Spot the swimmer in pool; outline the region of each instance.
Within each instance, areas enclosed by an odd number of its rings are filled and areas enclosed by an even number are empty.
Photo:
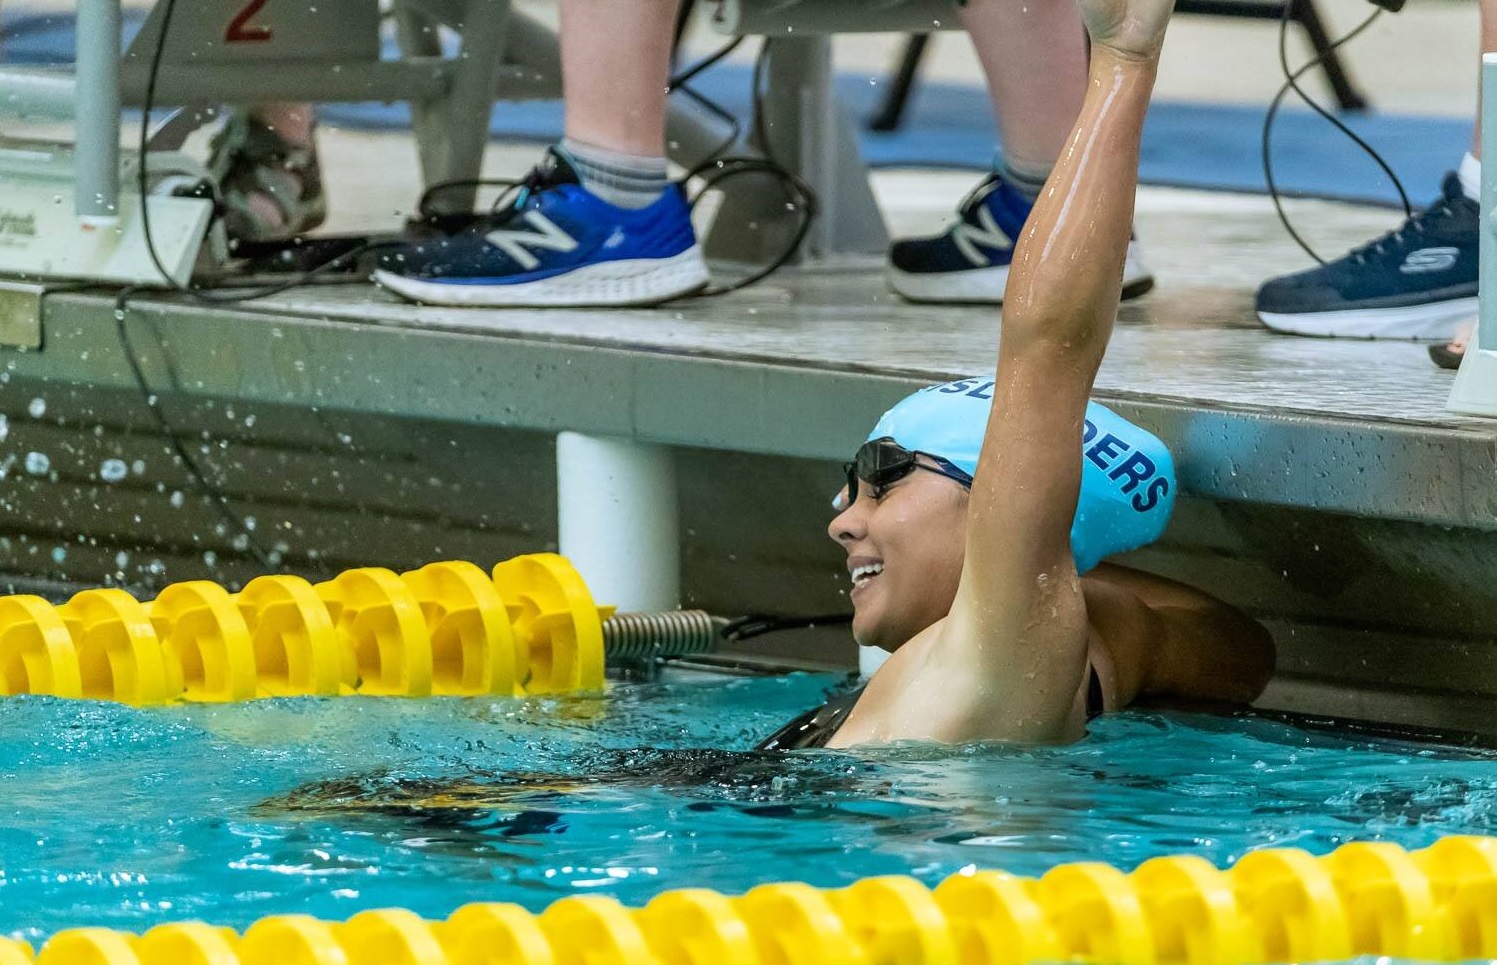
[[[1081,738],[1088,719],[1146,696],[1201,701],[1249,701],[1260,693],[1273,669],[1274,649],[1265,629],[1229,605],[1181,584],[1099,561],[1104,555],[1141,546],[1161,533],[1173,499],[1172,466],[1159,440],[1087,400],[1113,327],[1132,222],[1141,129],[1173,0],[1078,0],[1092,40],[1087,96],[1072,135],[1018,242],[1004,304],[996,376],[923,389],[884,415],[852,463],[828,533],[845,549],[852,583],[853,631],[858,643],[892,652],[863,691],[806,714],[766,741],[760,748],[845,747],[905,740],[1057,743]]]
[[[1076,129],[1020,240],[1007,292],[996,375],[924,389],[889,410],[857,453],[828,532],[846,551],[853,588],[853,632],[859,642],[893,652],[865,689],[805,715],[760,745],[763,750],[864,745],[898,740],[1060,743],[1082,737],[1087,719],[1145,697],[1245,703],[1259,694],[1273,668],[1273,646],[1263,628],[1227,604],[1181,584],[1103,562],[1103,557],[1147,544],[1163,532],[1174,496],[1173,465],[1160,441],[1087,399],[1113,326],[1132,217],[1140,133],[1172,0],[1079,0],[1093,41],[1088,95]],[[312,784],[262,805],[266,813],[362,810],[461,820],[475,810],[506,806],[506,829],[527,835],[555,827],[555,812],[522,810],[533,795],[630,782],[691,788],[746,768],[744,788],[762,785],[763,755],[681,752],[643,764],[632,754],[583,778],[543,774],[479,775],[472,781],[413,781],[371,776]]]

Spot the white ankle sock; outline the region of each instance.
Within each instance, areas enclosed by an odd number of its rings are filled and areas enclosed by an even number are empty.
[[[665,157],[643,157],[625,154],[567,138],[559,144],[560,152],[567,157],[587,190],[611,204],[628,209],[642,209],[648,207],[660,198],[668,184],[668,166]]]
[[[1468,151],[1462,159],[1458,169],[1458,174],[1463,190],[1467,197],[1479,203],[1481,198],[1481,161]]]
[[[1007,158],[1003,158],[996,163],[995,168],[1007,183],[1030,201],[1036,200],[1053,169],[1054,165],[1020,161],[1016,162]]]

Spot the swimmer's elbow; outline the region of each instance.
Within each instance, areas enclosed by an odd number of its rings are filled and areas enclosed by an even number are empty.
[[[1235,698],[1247,703],[1256,700],[1264,691],[1276,668],[1277,652],[1273,637],[1262,624],[1239,611],[1234,612],[1242,624],[1239,647],[1241,651],[1244,672],[1242,682],[1242,696]]]
[[[1160,611],[1169,631],[1158,659],[1153,685],[1144,689],[1152,695],[1190,701],[1250,703],[1261,695],[1273,673],[1277,656],[1271,635],[1260,623],[1229,604],[1214,600],[1208,606],[1166,607]]]
[[[1213,616],[1211,632],[1216,641],[1212,649],[1217,668],[1207,676],[1215,692],[1207,697],[1238,703],[1251,703],[1262,694],[1274,672],[1276,663],[1276,649],[1272,636],[1261,623],[1234,607],[1219,603],[1219,610]]]

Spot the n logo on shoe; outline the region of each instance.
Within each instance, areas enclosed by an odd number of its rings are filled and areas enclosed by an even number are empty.
[[[1400,272],[1406,274],[1429,273],[1447,270],[1455,265],[1460,253],[1460,249],[1453,247],[1436,247],[1416,250],[1409,253],[1399,267]]]
[[[952,234],[952,240],[965,257],[975,265],[980,267],[989,265],[991,260],[977,250],[976,243],[990,248],[1007,249],[1013,246],[1012,240],[996,223],[990,210],[982,206],[976,213],[981,226],[976,226],[964,221],[957,224]]]
[[[525,213],[523,220],[535,230],[494,229],[485,236],[488,242],[501,250],[527,271],[536,269],[541,261],[525,246],[565,253],[575,250],[579,243],[539,211],[532,210]]]

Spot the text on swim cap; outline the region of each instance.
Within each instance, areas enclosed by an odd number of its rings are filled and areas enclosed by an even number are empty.
[[[1084,421],[1083,438],[1084,456],[1108,475],[1109,480],[1119,484],[1121,493],[1126,496],[1131,494],[1130,505],[1139,513],[1153,510],[1170,491],[1170,479],[1158,474],[1158,467],[1149,456],[1114,434],[1108,432],[1092,443],[1100,430],[1088,418]],[[975,378],[967,378],[948,383],[927,386],[918,391],[960,395],[987,402],[992,400],[995,381]],[[1131,452],[1120,464],[1117,458]]]
[[[991,391],[996,384],[993,380],[983,381],[975,379],[964,379],[947,384],[928,387],[920,391],[938,391],[944,394],[950,394],[963,393],[970,397],[990,402],[992,398]]]
[[[1161,498],[1169,492],[1169,479],[1157,474],[1157,466],[1144,452],[1135,451],[1119,465],[1112,465],[1116,459],[1133,448],[1130,444],[1111,433],[1104,434],[1095,443],[1091,442],[1098,434],[1098,428],[1089,420],[1084,420],[1083,444],[1092,443],[1084,452],[1085,457],[1100,469],[1108,472],[1108,478],[1115,482],[1122,480],[1121,492],[1126,495],[1134,492],[1141,484],[1145,484],[1142,492],[1132,495],[1130,503],[1137,512],[1146,512],[1155,507]]]

